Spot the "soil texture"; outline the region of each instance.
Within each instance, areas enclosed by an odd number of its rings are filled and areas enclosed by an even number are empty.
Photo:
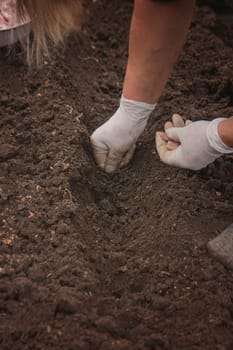
[[[127,58],[128,32],[132,10],[132,1],[98,0],[91,5],[89,18],[81,33],[69,39],[65,48],[54,54],[51,60],[44,59],[41,70],[29,70],[19,53],[6,57],[6,50],[0,50],[0,304],[0,350],[48,350],[52,349],[81,350],[233,350],[233,273],[208,255],[206,244],[233,222],[233,157],[223,157],[202,171],[194,172],[168,167],[160,162],[154,148],[154,132],[162,128],[164,122],[175,112],[193,120],[229,117],[233,114],[233,24],[220,21],[212,10],[205,8],[197,10],[185,46],[175,69],[143,135],[139,140],[135,157],[129,166],[112,175],[105,174],[97,168],[92,156],[89,138],[92,131],[111,116],[118,106]]]

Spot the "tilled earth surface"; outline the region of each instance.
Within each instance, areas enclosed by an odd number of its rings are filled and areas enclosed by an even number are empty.
[[[129,166],[113,175],[107,175],[98,169],[93,160],[89,142],[89,134],[113,113],[118,104],[127,57],[127,36],[132,8],[132,1],[125,2],[101,0],[91,6],[89,19],[79,36],[70,38],[65,49],[54,55],[51,61],[45,60],[40,71],[28,71],[19,54],[6,58],[4,49],[0,53],[0,144],[0,203],[1,207],[0,252],[0,350],[28,349],[105,350],[184,349],[233,350],[233,273],[210,257],[205,244],[233,222],[233,158],[229,156],[221,159],[199,173],[172,168],[162,164],[154,150],[154,134],[175,111],[193,120],[232,116],[233,107],[233,25],[220,22],[212,11],[202,7],[195,16],[184,50],[144,134],[140,140],[134,159]]]

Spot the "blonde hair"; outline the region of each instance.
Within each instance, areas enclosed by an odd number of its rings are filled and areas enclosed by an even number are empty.
[[[17,10],[19,17],[25,18],[29,15],[31,21],[31,25],[33,33],[33,43],[30,50],[29,58],[35,57],[37,62],[40,60],[42,52],[48,54],[49,50],[48,46],[50,42],[55,45],[63,42],[65,37],[72,32],[78,32],[83,21],[83,11],[82,0],[16,0]]]

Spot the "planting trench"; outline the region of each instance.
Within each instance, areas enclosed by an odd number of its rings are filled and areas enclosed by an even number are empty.
[[[200,172],[194,172],[167,167],[160,162],[154,150],[154,134],[173,113],[177,112],[194,120],[231,116],[233,101],[232,24],[220,22],[211,10],[203,8],[196,14],[184,50],[145,132],[139,141],[137,151],[131,165],[112,175],[105,174],[96,167],[92,157],[89,141],[89,134],[113,113],[118,104],[127,57],[127,35],[133,2],[125,0],[119,8],[119,2],[100,0],[91,6],[89,20],[80,34],[69,39],[65,48],[55,54],[51,61],[45,60],[40,71],[28,71],[19,53],[6,59],[5,51],[1,49],[0,82],[0,143],[0,203],[1,207],[0,252],[0,349],[91,349],[210,349],[233,349],[233,277],[231,272],[209,256],[205,244],[233,222],[232,178],[233,168],[233,157],[224,157]]]

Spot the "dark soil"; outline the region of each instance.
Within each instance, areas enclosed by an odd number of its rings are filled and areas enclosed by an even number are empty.
[[[233,350],[233,273],[210,257],[205,244],[233,222],[233,157],[224,157],[200,172],[181,170],[163,165],[154,150],[154,134],[173,113],[177,112],[193,120],[232,116],[233,106],[233,25],[220,23],[209,9],[202,8],[196,15],[184,49],[176,68],[140,142],[134,159],[129,166],[113,175],[107,175],[97,168],[92,157],[89,141],[89,134],[113,113],[118,104],[127,57],[127,36],[132,8],[132,1],[115,1],[100,0],[92,5],[90,19],[78,37],[70,38],[65,49],[56,54],[52,61],[44,61],[41,71],[29,71],[17,52],[14,59],[5,57],[5,51],[1,50],[0,67],[0,162],[0,203],[1,207],[0,252],[0,350],[29,349],[103,350],[184,349]]]

